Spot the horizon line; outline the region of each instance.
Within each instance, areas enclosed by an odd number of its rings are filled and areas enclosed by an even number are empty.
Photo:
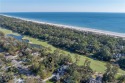
[[[81,11],[20,11],[14,12],[16,11],[12,12],[14,11],[10,12],[0,12],[1,13],[34,13],[32,12],[37,13],[37,12],[50,13],[125,13],[125,12],[104,12],[106,11],[102,12],[89,12],[83,11],[85,12]]]

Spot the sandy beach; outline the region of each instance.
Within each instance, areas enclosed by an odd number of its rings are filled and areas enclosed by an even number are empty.
[[[102,35],[106,35],[114,37],[120,37],[125,38],[125,33],[120,33],[108,31],[95,29],[83,27],[77,27],[65,25],[57,24],[44,22],[33,20],[22,18],[13,16],[3,15],[5,14],[0,14],[1,15],[8,17],[10,17],[23,20],[26,21],[30,21],[31,22],[43,24],[55,26],[62,28],[66,28],[73,29],[85,32],[92,32],[96,34]]]

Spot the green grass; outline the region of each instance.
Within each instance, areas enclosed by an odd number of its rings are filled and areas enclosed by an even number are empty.
[[[45,83],[52,83],[54,82],[48,81]]]
[[[79,55],[80,56],[80,60],[78,61],[78,65],[83,65],[85,60],[88,59],[91,61],[91,68],[95,71],[103,73],[105,72],[106,68],[105,66],[106,62],[95,60],[92,59],[85,56]],[[24,39],[28,39],[31,43],[41,45],[46,47],[50,47],[52,51],[50,52],[52,52],[57,49],[57,48],[51,45],[46,42],[33,38],[28,36],[24,36],[23,40]],[[79,54],[77,54],[68,52],[69,51],[61,50],[61,49],[59,50],[66,54],[70,54],[72,58],[73,61],[75,61],[75,56]],[[20,34],[14,33],[10,30],[4,29],[2,29],[0,27],[0,31],[2,31],[6,34],[11,34],[18,35]],[[124,71],[120,69],[119,70],[119,74],[118,72],[119,76],[121,74],[125,74],[125,71]]]
[[[6,36],[8,34],[19,35],[18,33],[15,33],[10,30],[6,29],[0,27],[0,31],[2,31]]]

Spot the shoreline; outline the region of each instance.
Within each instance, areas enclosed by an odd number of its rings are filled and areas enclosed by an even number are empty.
[[[35,23],[44,24],[52,26],[55,26],[61,28],[65,28],[72,29],[85,32],[91,32],[95,34],[104,35],[115,37],[118,37],[125,38],[125,33],[111,32],[112,31],[101,30],[89,28],[83,27],[78,27],[66,25],[58,24],[50,23],[39,21],[34,20],[25,18],[18,17],[12,16],[1,14],[0,15],[2,15],[8,17],[14,18],[26,21],[34,22]]]

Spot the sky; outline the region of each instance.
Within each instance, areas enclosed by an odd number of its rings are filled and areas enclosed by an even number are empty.
[[[125,12],[125,0],[0,0],[0,12]]]

